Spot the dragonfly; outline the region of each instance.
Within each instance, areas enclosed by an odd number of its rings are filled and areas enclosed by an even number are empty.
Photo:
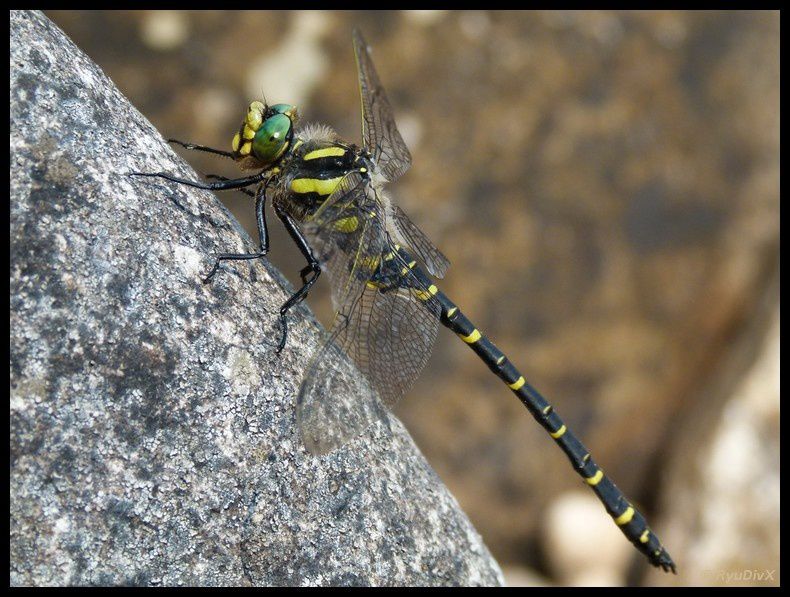
[[[450,261],[384,191],[384,186],[399,179],[410,167],[412,158],[395,122],[393,109],[382,86],[361,31],[354,29],[353,39],[362,109],[362,146],[344,141],[329,127],[319,124],[301,125],[297,106],[252,101],[229,151],[169,139],[184,148],[212,153],[234,160],[242,170],[256,171],[249,176],[232,179],[209,175],[210,182],[192,181],[163,173],[133,173],[202,189],[218,191],[238,189],[255,199],[259,246],[253,253],[219,253],[203,282],[210,282],[224,261],[253,260],[265,257],[270,247],[264,206],[267,200],[308,263],[300,272],[302,284],[279,309],[279,321],[282,333],[276,350],[279,355],[286,345],[289,310],[304,300],[323,271],[329,276],[335,317],[327,336],[308,365],[297,396],[296,421],[304,446],[313,454],[328,454],[364,432],[372,423],[381,420],[411,386],[427,362],[441,323],[468,345],[521,402],[567,456],[573,468],[596,495],[627,539],[656,567],[676,573],[676,565],[644,517],[608,477],[546,399],[529,383],[506,355],[494,345],[434,283],[432,277],[443,278]]]

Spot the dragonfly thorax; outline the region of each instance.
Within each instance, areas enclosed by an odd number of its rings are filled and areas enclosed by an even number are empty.
[[[296,132],[292,146],[287,155],[279,164],[279,170],[271,182],[274,202],[299,221],[309,218],[337,188],[340,183],[349,173],[356,172],[367,176],[372,167],[366,153],[356,146],[340,140],[331,128],[317,125],[309,125]]]

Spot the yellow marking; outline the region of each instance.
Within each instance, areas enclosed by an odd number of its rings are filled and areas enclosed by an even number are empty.
[[[246,140],[250,140],[254,138],[256,133],[256,131],[252,129],[249,125],[245,125],[243,129],[243,132],[242,137]]]
[[[288,149],[290,142],[286,141],[283,146],[279,153],[277,155],[275,159],[279,159],[279,157],[283,155]]]
[[[359,172],[362,173],[366,173],[367,171],[367,169],[363,167],[359,169]]]
[[[306,161],[325,157],[338,156],[342,156],[346,153],[345,149],[341,147],[333,146],[312,151],[304,155],[302,159]]]
[[[263,114],[265,107],[263,103],[259,101],[253,101],[249,106],[247,114],[245,118],[245,123],[247,124],[252,128],[256,130],[260,127],[263,121]]]
[[[546,415],[550,413],[552,411],[552,407],[551,405],[547,405],[542,411],[542,414]]]
[[[419,300],[426,301],[431,297],[438,293],[438,289],[435,285],[431,285],[427,291],[421,291],[417,290],[413,292]]]
[[[508,384],[508,387],[515,391],[519,389],[525,384],[525,380],[523,376],[520,376],[514,383]]]
[[[623,514],[614,519],[615,523],[619,526],[623,526],[631,521],[633,517],[635,512],[633,507],[629,506]]]
[[[595,486],[603,479],[604,475],[601,469],[598,469],[595,474],[591,477],[585,478],[586,483],[591,486]]]
[[[374,290],[375,290],[379,289],[381,285],[377,283],[371,281],[367,281],[366,284],[367,288]]]
[[[263,116],[261,111],[250,109],[247,114],[245,121],[247,126],[254,131],[257,131],[260,127],[263,121]]]
[[[559,439],[560,437],[564,435],[567,430],[566,426],[564,424],[555,432],[550,433],[551,437],[555,439]]]
[[[244,143],[239,151],[240,154],[245,155],[249,155],[251,151],[251,142],[248,141]]]
[[[404,275],[411,269],[416,265],[416,261],[413,261],[408,264],[408,266],[402,268],[401,273],[403,275]]]
[[[299,139],[294,145],[292,150],[296,150],[299,146],[303,144],[303,140]]]
[[[497,359],[496,363],[497,365],[501,365],[506,359],[506,358],[503,354],[501,357]]]
[[[646,529],[641,535],[639,539],[640,543],[647,543],[649,540],[650,530]]]
[[[590,454],[588,453],[586,454],[585,454],[582,460],[585,464],[590,458]]]
[[[325,180],[321,179],[300,178],[292,180],[290,187],[293,192],[302,194],[314,192],[320,195],[330,195],[340,183],[343,176]]]
[[[360,260],[360,264],[364,267],[369,268],[367,269],[374,270],[379,265],[380,261],[380,257],[372,257],[368,256],[364,257]]]
[[[386,254],[384,258],[385,261],[388,261],[393,259],[395,255],[393,252],[390,252]]]
[[[232,148],[234,152],[238,152],[240,143],[240,134],[238,133],[237,132],[233,138],[232,144]]]
[[[357,230],[359,222],[356,216],[352,216],[344,218],[338,220],[333,223],[333,229],[340,232],[348,234],[353,232]]]
[[[457,307],[453,307],[447,311],[447,316],[448,318],[453,316],[458,310],[458,308]]]
[[[467,343],[472,344],[478,341],[481,337],[481,333],[476,329],[474,329],[471,334],[467,336],[459,335],[463,341]]]

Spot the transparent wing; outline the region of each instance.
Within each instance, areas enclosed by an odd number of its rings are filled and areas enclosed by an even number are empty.
[[[429,272],[436,277],[443,278],[450,263],[444,254],[440,251],[417,225],[413,223],[400,207],[393,205],[391,211],[391,220],[400,236],[403,243],[408,246],[425,265]]]
[[[361,294],[365,284],[372,276],[378,266],[378,257],[387,248],[387,236],[384,230],[384,209],[373,191],[368,189],[369,181],[357,172],[351,172],[345,176],[336,189],[309,220],[302,224],[301,228],[323,269],[329,276],[332,292],[333,307],[337,312],[344,305]]]
[[[358,373],[354,363],[332,335],[313,358],[305,374],[297,400],[296,421],[304,446],[313,454],[327,454],[361,433],[375,422],[386,419],[386,411],[366,378]]]
[[[423,301],[418,296],[427,290],[425,282],[411,269],[386,232],[386,214],[374,189],[356,173],[351,173],[312,220],[303,226],[304,233],[322,247],[317,257],[326,265],[335,298],[339,304],[329,337],[313,358],[307,370],[297,401],[297,422],[305,444],[312,453],[326,453],[343,444],[382,417],[411,386],[427,361],[437,334],[440,309],[434,297]],[[350,217],[357,217],[359,225],[353,232],[347,224]],[[362,374],[360,380],[349,373],[352,365]]]
[[[383,89],[368,51],[368,47],[360,31],[355,29],[353,33],[353,41],[357,65],[362,107],[362,134],[364,145],[371,155],[378,168],[388,181],[394,181],[405,173],[411,165],[411,155],[396,126],[392,108]]]

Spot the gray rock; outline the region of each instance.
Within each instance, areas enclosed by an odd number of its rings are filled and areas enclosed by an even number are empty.
[[[277,310],[292,289],[266,261],[225,265],[210,285],[200,283],[216,252],[250,250],[255,246],[212,194],[168,183],[126,176],[131,171],[166,171],[182,177],[196,177],[104,74],[40,13],[10,13],[11,224],[10,581],[14,585],[501,585],[502,573],[466,517],[395,418],[325,458],[307,454],[294,426],[294,398],[304,369],[320,338],[320,329],[306,307],[295,311],[287,348],[279,358],[273,351],[278,339]]]

